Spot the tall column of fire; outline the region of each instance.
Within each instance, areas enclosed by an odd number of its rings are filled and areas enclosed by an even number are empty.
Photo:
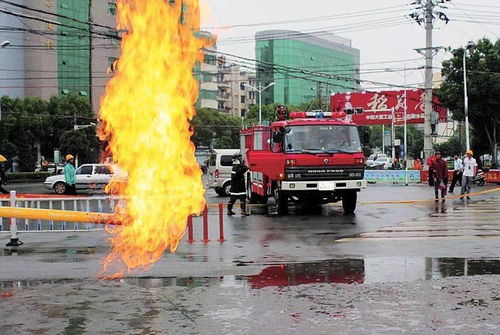
[[[109,142],[108,152],[120,170],[126,172],[126,183],[116,179],[108,188],[108,192],[117,193],[126,199],[115,208],[115,215],[123,221],[121,226],[114,228],[110,239],[112,249],[103,261],[105,272],[119,276],[133,269],[148,269],[168,248],[174,252],[185,232],[187,216],[203,211],[204,203],[204,191],[201,178],[202,174],[194,156],[195,147],[191,141],[190,121],[195,114],[194,106],[198,96],[198,84],[193,75],[194,64],[202,58],[201,49],[210,43],[205,39],[199,39],[195,35],[199,28],[199,0],[168,1],[162,0],[119,0],[117,4],[118,12],[118,29],[125,32],[121,42],[122,53],[116,65],[116,73],[107,85],[101,104],[100,117],[102,124],[99,131],[101,139]]]

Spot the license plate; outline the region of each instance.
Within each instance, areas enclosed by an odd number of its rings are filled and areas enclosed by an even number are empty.
[[[319,182],[318,189],[321,191],[330,191],[335,189],[335,182],[329,181],[321,181],[323,182]]]

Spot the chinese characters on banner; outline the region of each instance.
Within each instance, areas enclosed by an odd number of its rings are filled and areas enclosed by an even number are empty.
[[[396,125],[402,125],[404,122],[404,90],[396,91],[366,92],[340,93],[331,95],[331,112],[342,111],[346,108],[356,108],[360,107],[364,109],[364,114],[353,114],[353,122],[359,125],[391,125],[393,116],[392,111],[393,107],[395,111],[394,116]],[[425,92],[422,88],[417,90],[407,90],[407,122],[410,124],[424,123],[425,114],[424,107]],[[439,122],[447,122],[447,108],[441,105],[438,98],[434,95],[433,100],[433,108]]]

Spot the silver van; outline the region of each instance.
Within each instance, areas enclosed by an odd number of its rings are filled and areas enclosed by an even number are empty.
[[[232,159],[235,154],[240,154],[240,149],[213,149],[213,152],[209,159],[208,165],[208,169],[209,187],[214,189],[216,193],[220,196],[228,196],[231,183]]]

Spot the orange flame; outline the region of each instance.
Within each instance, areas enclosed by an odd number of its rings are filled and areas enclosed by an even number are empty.
[[[115,273],[112,277],[119,277],[135,269],[148,270],[163,254],[168,247],[174,253],[185,231],[188,215],[201,212],[205,202],[200,170],[194,155],[195,148],[190,139],[192,134],[189,122],[195,114],[194,106],[198,96],[198,83],[192,75],[196,62],[202,59],[201,48],[210,44],[209,40],[195,37],[200,25],[198,0],[119,0],[117,4],[118,10],[118,29],[125,32],[121,43],[122,53],[116,64],[116,73],[108,83],[101,104],[100,117],[103,123],[99,131],[100,139],[109,141],[108,151],[119,168],[128,174],[128,182],[122,185],[111,184],[107,192],[116,192],[128,199],[115,207],[115,214],[121,218],[123,225],[112,229],[111,245],[113,250],[102,260],[104,273]]]

